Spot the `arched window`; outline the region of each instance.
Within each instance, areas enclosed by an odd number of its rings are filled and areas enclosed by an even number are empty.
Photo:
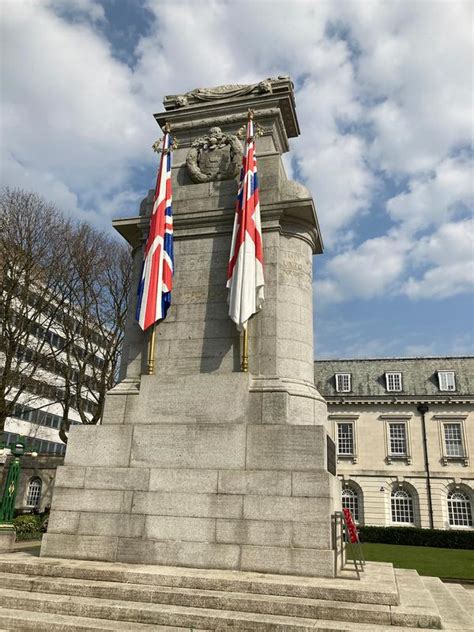
[[[473,526],[471,506],[470,500],[466,494],[458,490],[449,492],[447,498],[449,525],[452,526]]]
[[[344,487],[342,491],[342,509],[349,509],[355,522],[359,522],[359,496],[357,492],[350,487]]]
[[[403,523],[414,524],[413,499],[410,493],[405,489],[398,489],[393,491],[391,497],[391,506],[392,522],[397,523]]]
[[[36,477],[30,480],[28,486],[27,495],[26,506],[34,508],[39,506],[41,496],[42,482],[40,478]]]

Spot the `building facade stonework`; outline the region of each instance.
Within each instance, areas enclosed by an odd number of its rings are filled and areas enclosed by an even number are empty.
[[[434,357],[430,358],[398,358],[355,360],[323,360],[315,362],[315,385],[328,401],[328,414],[337,448],[337,472],[342,483],[343,505],[352,509],[360,524],[388,526],[410,525],[443,529],[473,528],[474,486],[473,456],[474,444],[474,357]]]

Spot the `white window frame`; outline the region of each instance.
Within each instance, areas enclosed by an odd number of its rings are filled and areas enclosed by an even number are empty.
[[[385,373],[386,392],[399,392],[403,391],[403,384],[402,373],[400,372],[389,371]],[[390,383],[391,379],[395,380],[396,377],[399,381],[399,388],[395,388]]]
[[[385,437],[386,459],[387,464],[391,464],[394,461],[405,461],[408,465],[412,463],[411,440],[411,427],[409,422],[413,415],[409,413],[386,413],[380,415],[379,418],[385,421]],[[402,454],[392,453],[391,446],[391,435],[390,428],[392,424],[401,424],[405,425],[406,454]]]
[[[390,516],[392,524],[400,525],[415,526],[415,503],[414,494],[409,490],[403,487],[401,488],[392,490],[390,496]],[[399,497],[407,499],[407,503],[408,509],[402,508],[400,504],[395,501],[395,506],[393,500]],[[408,517],[412,520],[394,520],[394,514],[400,516],[408,513]]]
[[[387,429],[388,435],[387,439],[388,447],[388,456],[392,459],[407,459],[410,457],[409,440],[407,422],[402,420],[395,419],[387,421]],[[394,452],[392,449],[392,426],[400,426],[404,429],[405,452]]]
[[[347,412],[343,413],[337,412],[328,415],[328,419],[333,423],[333,436],[336,447],[336,452],[337,462],[345,461],[344,462],[350,461],[354,464],[357,463],[358,438],[357,435],[358,430],[357,421],[359,417],[359,413]],[[353,426],[353,455],[338,455],[338,423],[351,423]]]
[[[465,421],[467,415],[447,415],[434,415],[433,417],[439,420],[439,433],[441,457],[441,463],[445,466],[452,462],[460,462],[465,466],[469,466],[469,460],[468,445],[466,440],[465,425]],[[456,424],[460,426],[460,433],[462,445],[462,455],[453,455],[449,454],[446,445],[446,433],[445,426],[452,424]]]
[[[347,393],[351,392],[352,388],[352,377],[351,373],[336,373],[335,378],[336,392],[341,393]],[[344,381],[347,381],[347,387],[344,383]]]
[[[336,422],[336,440],[337,454],[337,458],[348,459],[352,459],[353,462],[356,462],[356,444],[355,423],[353,420],[340,418]],[[352,453],[346,452],[340,453],[339,448],[339,426],[343,424],[347,425],[351,427],[352,435]]]
[[[456,384],[455,371],[437,370],[439,390],[443,392],[451,392],[456,391]]]
[[[447,494],[446,500],[447,504],[448,522],[450,528],[459,529],[465,528],[470,529],[473,527],[473,518],[472,505],[470,495],[461,489],[451,489]],[[457,510],[455,508],[460,505],[465,505]],[[460,496],[463,498],[451,498],[454,496]],[[457,519],[462,518],[461,522],[457,521]],[[464,512],[465,516],[462,515]]]
[[[447,459],[464,459],[465,455],[463,434],[462,429],[462,422],[453,420],[454,421],[443,421],[443,433],[444,453]],[[450,438],[452,444],[451,448],[457,445],[459,449],[451,453],[448,441],[449,440],[448,431],[452,430],[456,427],[456,431]]]
[[[352,516],[354,520],[357,524],[360,524],[361,518],[361,496],[358,491],[352,484],[343,485],[341,495],[341,503],[343,508],[345,507],[343,498],[350,498],[350,500],[347,504],[347,508],[351,511]]]
[[[35,476],[29,480],[27,489],[26,500],[26,507],[30,508],[34,508],[39,507],[41,500],[42,491],[42,487],[43,487],[41,478]],[[35,502],[30,501],[32,496]]]

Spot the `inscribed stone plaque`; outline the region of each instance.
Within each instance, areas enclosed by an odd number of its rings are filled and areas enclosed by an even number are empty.
[[[327,437],[327,469],[330,474],[336,475],[336,450],[335,443],[328,434]]]

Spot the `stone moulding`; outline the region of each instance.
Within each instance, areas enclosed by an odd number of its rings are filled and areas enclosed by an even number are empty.
[[[186,110],[180,110],[169,112],[155,113],[154,117],[161,128],[169,121],[173,134],[178,138],[181,148],[191,144],[191,140],[187,132],[191,131],[203,134],[212,126],[218,126],[223,128],[233,126],[236,132],[246,121],[248,106],[252,106],[255,113],[255,120],[266,128],[271,120],[275,121],[277,150],[281,153],[285,153],[289,151],[288,137],[296,137],[299,133],[296,120],[289,104],[290,112],[284,117],[278,103],[267,102],[263,99],[259,102],[251,102],[242,104],[234,103],[220,108],[216,107],[210,112],[204,108],[199,114],[199,119],[196,123],[196,111],[192,117],[190,112]],[[266,129],[265,134],[270,132]]]
[[[164,99],[165,109],[170,110],[187,107],[197,102],[213,102],[224,99],[227,100],[257,94],[271,94],[275,91],[288,91],[293,89],[293,84],[287,75],[283,75],[273,78],[268,78],[252,84],[227,84],[211,88],[197,88],[181,95],[167,95]]]
[[[271,230],[276,230],[283,234],[292,235],[309,243],[315,253],[323,252],[323,247],[319,225],[315,227],[312,221],[316,216],[314,205],[312,198],[306,199],[296,199],[267,204],[261,204],[261,215],[264,232]],[[228,208],[210,209],[205,212],[195,213],[179,213],[179,199],[174,202],[175,212],[174,216],[175,240],[190,238],[191,234],[203,236],[219,233],[231,233],[232,231],[235,210],[233,197],[230,196]],[[121,218],[113,222],[114,228],[135,248],[140,246],[147,232],[149,224],[149,217],[135,217],[133,218]],[[285,219],[284,226],[280,225],[281,218]]]

